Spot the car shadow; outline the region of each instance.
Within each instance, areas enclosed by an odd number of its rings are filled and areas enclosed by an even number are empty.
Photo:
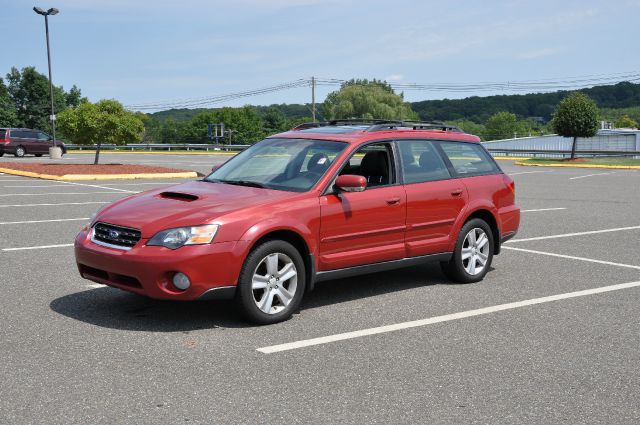
[[[56,299],[49,304],[53,311],[69,318],[105,328],[134,331],[161,332],[187,332],[195,330],[222,328],[248,328],[256,326],[243,320],[237,311],[233,301],[197,301],[185,302],[156,300],[108,287],[103,287],[70,294]],[[429,264],[402,269],[319,283],[313,291],[305,296],[301,311],[406,290],[433,285],[450,284],[448,280],[444,277],[437,264]]]

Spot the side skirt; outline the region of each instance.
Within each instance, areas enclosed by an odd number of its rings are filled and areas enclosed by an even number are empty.
[[[314,282],[319,282],[336,279],[390,270],[434,262],[448,262],[451,258],[453,254],[449,252],[445,253],[440,253],[383,262],[332,270],[316,272]]]

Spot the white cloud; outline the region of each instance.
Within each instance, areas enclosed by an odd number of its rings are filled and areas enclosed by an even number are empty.
[[[386,81],[391,82],[398,82],[404,80],[404,75],[400,74],[393,74],[386,77],[385,78]]]

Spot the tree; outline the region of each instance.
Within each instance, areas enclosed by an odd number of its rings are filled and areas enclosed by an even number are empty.
[[[456,121],[448,121],[447,123],[457,126],[461,129],[466,133],[476,135],[480,137],[484,140],[484,134],[486,133],[486,129],[483,124],[479,124],[473,121],[469,120],[460,120]]]
[[[10,97],[7,89],[2,78],[0,78],[0,127],[12,127],[17,125],[17,115],[15,107]]]
[[[25,67],[20,71],[14,67],[7,75],[8,91],[10,97],[14,104],[17,115],[17,126],[40,129],[50,129],[50,121],[51,107],[48,77],[36,71],[34,67]],[[66,109],[65,93],[61,87],[54,86],[53,89],[55,112],[57,113]],[[77,93],[80,94],[79,90],[76,86]]]
[[[518,134],[524,136],[529,134],[530,128],[526,121],[518,121],[517,117],[515,114],[508,112],[498,112],[490,117],[485,124],[485,130],[483,134],[483,140],[489,140],[506,139],[516,137]]]
[[[352,80],[342,84],[340,90],[329,93],[323,105],[325,119],[347,119],[351,118],[378,119],[418,119],[418,116],[404,100],[403,95],[397,95],[389,85],[385,82],[375,80],[371,81],[365,80]]]
[[[184,135],[190,140],[205,142],[207,141],[207,136],[208,124],[218,124],[223,123],[225,127],[225,138],[227,143],[229,143],[229,137],[228,130],[233,131],[233,143],[246,144],[252,144],[264,138],[266,134],[263,125],[263,123],[255,108],[248,106],[240,108],[225,107],[211,111],[201,113],[192,119],[188,126],[185,130]]]
[[[575,159],[576,146],[578,137],[592,137],[597,133],[599,112],[595,102],[586,95],[579,92],[574,92],[560,102],[554,114],[552,121],[552,126],[555,132],[561,136],[573,138],[571,154],[571,159]]]
[[[264,124],[264,128],[267,134],[272,134],[282,132],[287,130],[291,127],[288,127],[288,121],[286,117],[282,111],[274,107],[270,107],[263,113],[262,118]]]
[[[61,134],[77,144],[97,144],[94,164],[98,164],[101,145],[105,143],[120,145],[129,142],[137,142],[142,139],[144,128],[143,123],[135,113],[128,111],[116,100],[101,100],[97,103],[83,102],[76,108],[69,108],[59,114],[58,119],[58,126]]]
[[[623,115],[615,121],[615,127],[618,128],[638,128],[638,123],[631,118],[627,115]]]

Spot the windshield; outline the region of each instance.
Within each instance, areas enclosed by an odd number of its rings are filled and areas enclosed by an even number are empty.
[[[233,158],[203,180],[205,181],[289,191],[302,192],[309,190],[314,186],[348,144],[342,142],[301,139],[266,139],[250,147]]]

